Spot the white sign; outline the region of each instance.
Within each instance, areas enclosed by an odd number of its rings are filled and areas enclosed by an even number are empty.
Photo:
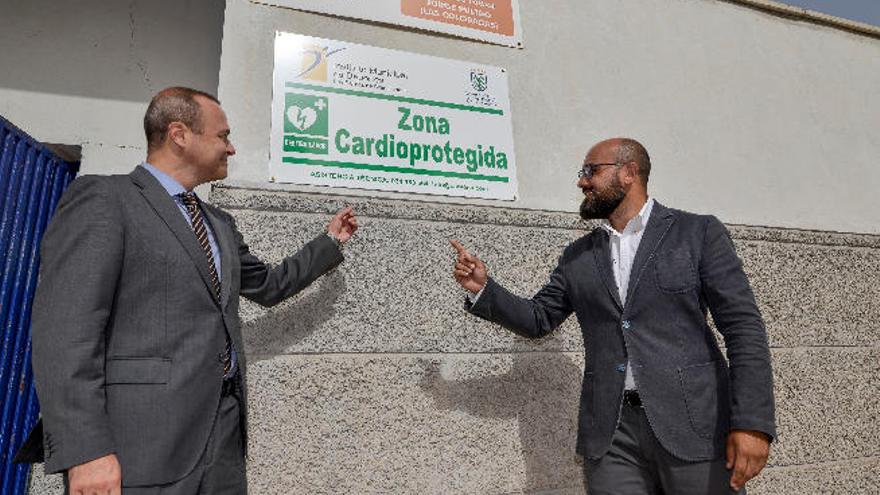
[[[489,66],[288,33],[276,33],[270,154],[270,174],[273,181],[304,184],[508,200],[517,198],[516,171],[506,70]]]
[[[507,46],[522,47],[522,40],[520,29],[518,0],[252,0],[253,2],[272,5],[406,26],[445,33]]]

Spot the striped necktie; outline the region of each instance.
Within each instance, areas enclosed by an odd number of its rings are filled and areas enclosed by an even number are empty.
[[[206,256],[214,295],[220,300],[220,283],[207,231],[197,197],[192,191],[179,194],[190,217],[192,224],[192,228],[202,249]],[[223,366],[224,378],[228,375],[232,366],[232,344],[227,334],[226,342],[226,346],[223,357]]]
[[[192,222],[192,228],[202,249],[206,256],[208,263],[209,273],[214,294],[220,300],[220,283],[213,255],[203,217],[196,195],[192,191],[179,194]]]

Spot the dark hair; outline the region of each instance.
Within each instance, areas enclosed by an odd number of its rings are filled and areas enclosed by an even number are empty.
[[[623,163],[636,162],[638,169],[638,173],[644,185],[647,185],[650,173],[651,167],[650,157],[645,147],[635,140],[627,138],[621,138],[617,150],[617,163]]]
[[[177,121],[182,123],[197,133],[202,133],[202,118],[199,104],[196,100],[197,95],[219,104],[219,100],[214,96],[205,92],[185,87],[169,87],[156,94],[151,101],[144,116],[144,129],[149,150],[157,148],[163,144],[170,124]]]

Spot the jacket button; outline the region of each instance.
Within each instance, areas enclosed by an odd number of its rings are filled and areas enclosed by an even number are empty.
[[[627,330],[631,328],[631,324],[630,320],[623,320],[622,323],[622,328]]]
[[[618,364],[616,368],[617,371],[622,373],[626,371],[626,365],[624,364]]]

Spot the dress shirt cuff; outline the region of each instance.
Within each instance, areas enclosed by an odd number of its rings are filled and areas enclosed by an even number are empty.
[[[482,294],[485,289],[486,285],[485,283],[482,288],[476,293],[467,292],[467,296],[468,300],[471,305],[477,304],[476,303]]]

